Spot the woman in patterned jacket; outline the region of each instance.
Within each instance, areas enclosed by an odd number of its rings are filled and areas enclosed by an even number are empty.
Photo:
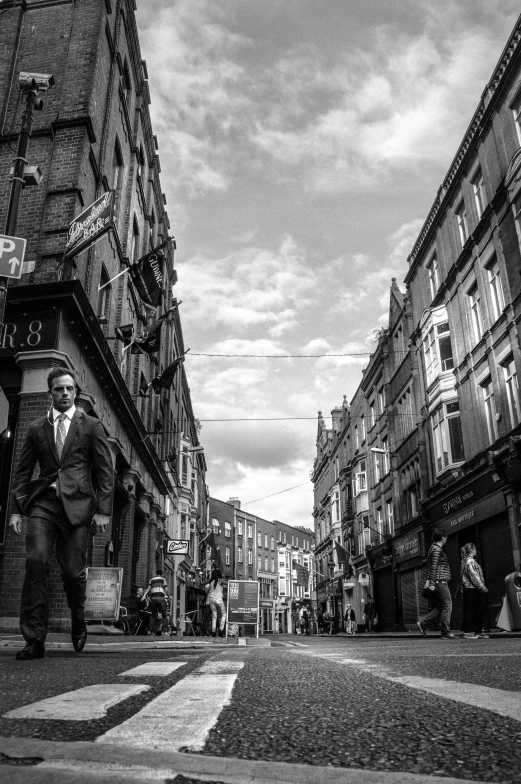
[[[477,551],[475,544],[468,543],[461,548],[460,583],[463,589],[463,619],[462,624],[463,638],[470,639],[486,638],[490,635],[482,633],[483,622],[482,601],[483,597],[488,591],[485,585],[481,568],[475,558]]]

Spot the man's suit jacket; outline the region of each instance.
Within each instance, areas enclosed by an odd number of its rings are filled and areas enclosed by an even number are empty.
[[[76,408],[67,434],[60,461],[56,448],[53,425],[46,416],[31,423],[12,482],[10,513],[29,513],[24,498],[34,504],[34,498],[55,482],[68,519],[72,525],[89,525],[95,512],[109,516],[112,512],[114,477],[110,448],[101,422],[85,413],[82,409]],[[30,482],[37,462],[40,469],[39,480]]]

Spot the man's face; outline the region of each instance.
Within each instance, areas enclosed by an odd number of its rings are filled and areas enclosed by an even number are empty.
[[[64,375],[54,378],[52,382],[50,393],[52,400],[53,407],[60,412],[65,412],[73,406],[75,395],[75,383],[72,377],[68,374],[64,374]]]

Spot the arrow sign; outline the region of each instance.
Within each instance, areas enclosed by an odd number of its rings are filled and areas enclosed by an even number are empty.
[[[0,276],[11,278],[21,278],[26,245],[26,239],[0,235]]]

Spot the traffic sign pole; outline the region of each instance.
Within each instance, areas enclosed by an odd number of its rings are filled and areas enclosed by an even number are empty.
[[[18,138],[17,153],[14,162],[14,167],[7,216],[5,234],[12,238],[16,232],[20,198],[23,185],[25,166],[27,162],[26,158],[33,124],[35,102],[37,97],[37,89],[27,90],[26,104]],[[3,337],[4,322],[7,293],[8,278],[3,274],[0,278],[0,337]]]

